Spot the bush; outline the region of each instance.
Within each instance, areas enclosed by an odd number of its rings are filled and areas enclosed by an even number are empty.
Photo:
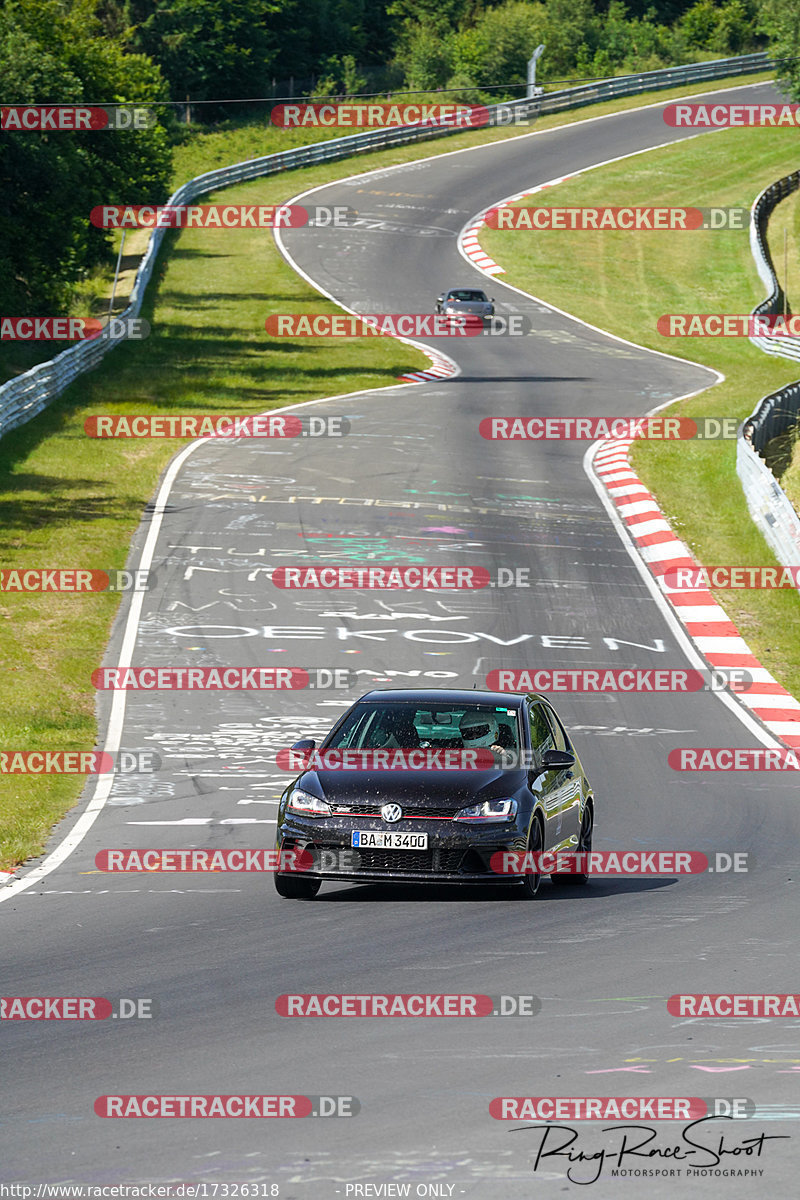
[[[67,315],[74,285],[96,265],[110,259],[111,234],[89,224],[89,211],[99,203],[152,203],[166,200],[172,158],[164,126],[142,131],[100,131],[88,133],[6,132],[0,142],[0,225],[6,233],[0,253],[0,310],[16,315]],[[94,103],[105,101],[146,104],[165,98],[166,89],[158,68],[144,56],[126,54],[120,44],[103,35],[91,0],[77,0],[68,7],[57,0],[12,0],[0,10],[0,70],[6,94],[18,103]]]

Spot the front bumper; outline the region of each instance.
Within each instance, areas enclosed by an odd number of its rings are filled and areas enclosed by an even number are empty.
[[[277,848],[307,850],[314,856],[312,868],[301,873],[315,878],[353,882],[421,882],[504,885],[519,884],[520,876],[498,874],[491,866],[492,856],[503,851],[525,852],[527,832],[516,822],[475,827],[451,820],[405,820],[399,831],[406,833],[428,833],[427,850],[353,849],[351,843],[352,830],[386,830],[387,826],[381,821],[362,817],[337,821],[333,818],[315,822],[286,818],[278,833]]]
[[[479,312],[472,308],[453,308],[448,306],[442,309],[442,315],[451,316],[470,316],[488,321],[494,314],[494,308],[482,308]]]

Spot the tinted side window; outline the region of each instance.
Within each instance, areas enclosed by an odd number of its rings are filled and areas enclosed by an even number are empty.
[[[541,708],[545,709],[545,717],[552,732],[554,748],[558,750],[567,750],[572,751],[569,738],[567,738],[564,728],[552,708],[547,708],[543,703]]]
[[[531,739],[534,750],[540,755],[546,750],[554,747],[553,735],[542,705],[538,703],[530,705],[529,715],[531,731]]]
[[[345,721],[339,728],[328,740],[328,746],[339,748],[357,747],[362,745],[368,730],[375,726],[375,715],[374,710],[364,707],[351,713]]]
[[[547,708],[547,714],[553,728],[555,739],[555,749],[560,750],[569,750],[571,754],[575,754],[570,738],[561,722],[560,718],[554,713],[552,708]]]

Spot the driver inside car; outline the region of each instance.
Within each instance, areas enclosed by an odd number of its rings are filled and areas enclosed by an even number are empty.
[[[460,732],[464,748],[488,748],[498,754],[504,754],[504,748],[500,743],[499,721],[492,713],[465,713],[460,722]]]

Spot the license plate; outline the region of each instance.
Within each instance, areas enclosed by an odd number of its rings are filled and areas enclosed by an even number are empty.
[[[428,846],[428,833],[410,833],[395,831],[365,831],[353,830],[351,837],[351,847],[364,849],[373,848],[404,850],[426,850]]]

